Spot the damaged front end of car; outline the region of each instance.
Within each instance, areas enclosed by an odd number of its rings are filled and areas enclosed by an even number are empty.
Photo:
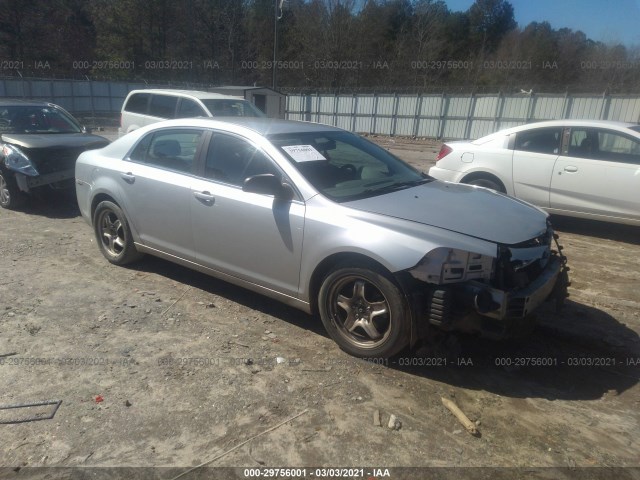
[[[513,245],[496,244],[496,255],[492,256],[443,247],[432,250],[413,268],[407,271],[419,285],[414,290],[419,298],[419,317],[427,322],[422,322],[445,331],[455,331],[480,334],[487,337],[497,339],[522,335],[530,331],[536,322],[532,314],[544,301],[554,300],[558,309],[568,295],[567,290],[569,283],[567,261],[558,242],[558,237],[549,226],[543,234],[527,241]]]
[[[59,147],[46,149],[32,149],[4,143],[2,147],[2,154],[6,168],[14,173],[18,187],[22,192],[29,193],[36,187],[48,185],[54,188],[68,188],[73,186],[75,160],[84,149]]]

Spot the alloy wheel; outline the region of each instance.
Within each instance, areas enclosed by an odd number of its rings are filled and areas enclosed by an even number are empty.
[[[381,290],[374,284],[365,278],[354,275],[350,275],[337,280],[331,288],[327,301],[329,302],[328,309],[332,320],[336,326],[339,334],[346,340],[353,345],[360,348],[374,348],[386,341],[391,331],[391,307]]]
[[[121,221],[113,211],[106,210],[108,211],[103,212],[100,219],[99,228],[100,237],[104,248],[108,253],[114,256],[120,255],[124,250],[126,242],[124,229]]]

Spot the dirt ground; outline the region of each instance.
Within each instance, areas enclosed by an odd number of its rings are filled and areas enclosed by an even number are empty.
[[[248,467],[272,478],[441,478],[454,471],[457,477],[505,474],[529,478],[606,478],[613,472],[620,478],[640,478],[640,229],[554,217],[571,269],[570,298],[561,314],[546,306],[539,312],[539,327],[527,338],[507,343],[455,335],[445,340],[451,355],[409,352],[382,364],[348,357],[327,337],[319,320],[264,297],[150,256],[130,268],[111,266],[98,251],[91,228],[81,219],[73,195],[52,194],[36,200],[22,211],[0,211],[0,423],[0,478],[174,478],[205,462],[208,467]],[[438,143],[379,138],[373,139],[426,172],[439,148]],[[258,472],[237,468],[226,470],[194,470],[179,478],[254,478]],[[475,437],[442,405],[442,398],[453,400],[478,428]],[[53,418],[21,423],[15,421],[49,416],[56,406],[9,408],[48,400],[61,403]],[[307,467],[306,473],[266,471],[275,467]],[[355,472],[320,471],[315,468],[363,467]],[[119,471],[92,467],[173,467]],[[450,467],[434,470],[396,470],[392,467]],[[396,428],[387,428],[392,414],[397,418]],[[74,467],[66,471],[36,467]],[[492,467],[460,470],[451,467]]]

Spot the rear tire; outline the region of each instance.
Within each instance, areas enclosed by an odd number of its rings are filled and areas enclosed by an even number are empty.
[[[95,211],[93,219],[94,231],[98,245],[102,253],[109,262],[118,265],[126,265],[138,260],[144,255],[136,250],[131,231],[126,218],[119,206],[110,201],[104,201],[99,203]]]
[[[463,182],[470,185],[474,185],[483,187],[491,189],[501,193],[506,193],[506,189],[502,185],[491,179],[484,177],[480,178],[476,178],[469,181]]]

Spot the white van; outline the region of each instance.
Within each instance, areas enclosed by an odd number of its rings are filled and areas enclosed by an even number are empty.
[[[266,116],[257,107],[241,97],[230,96],[214,93],[200,91],[161,89],[148,89],[146,90],[134,90],[129,93],[124,102],[121,112],[120,127],[118,133],[122,136],[143,126],[168,119],[198,117],[262,117]]]

